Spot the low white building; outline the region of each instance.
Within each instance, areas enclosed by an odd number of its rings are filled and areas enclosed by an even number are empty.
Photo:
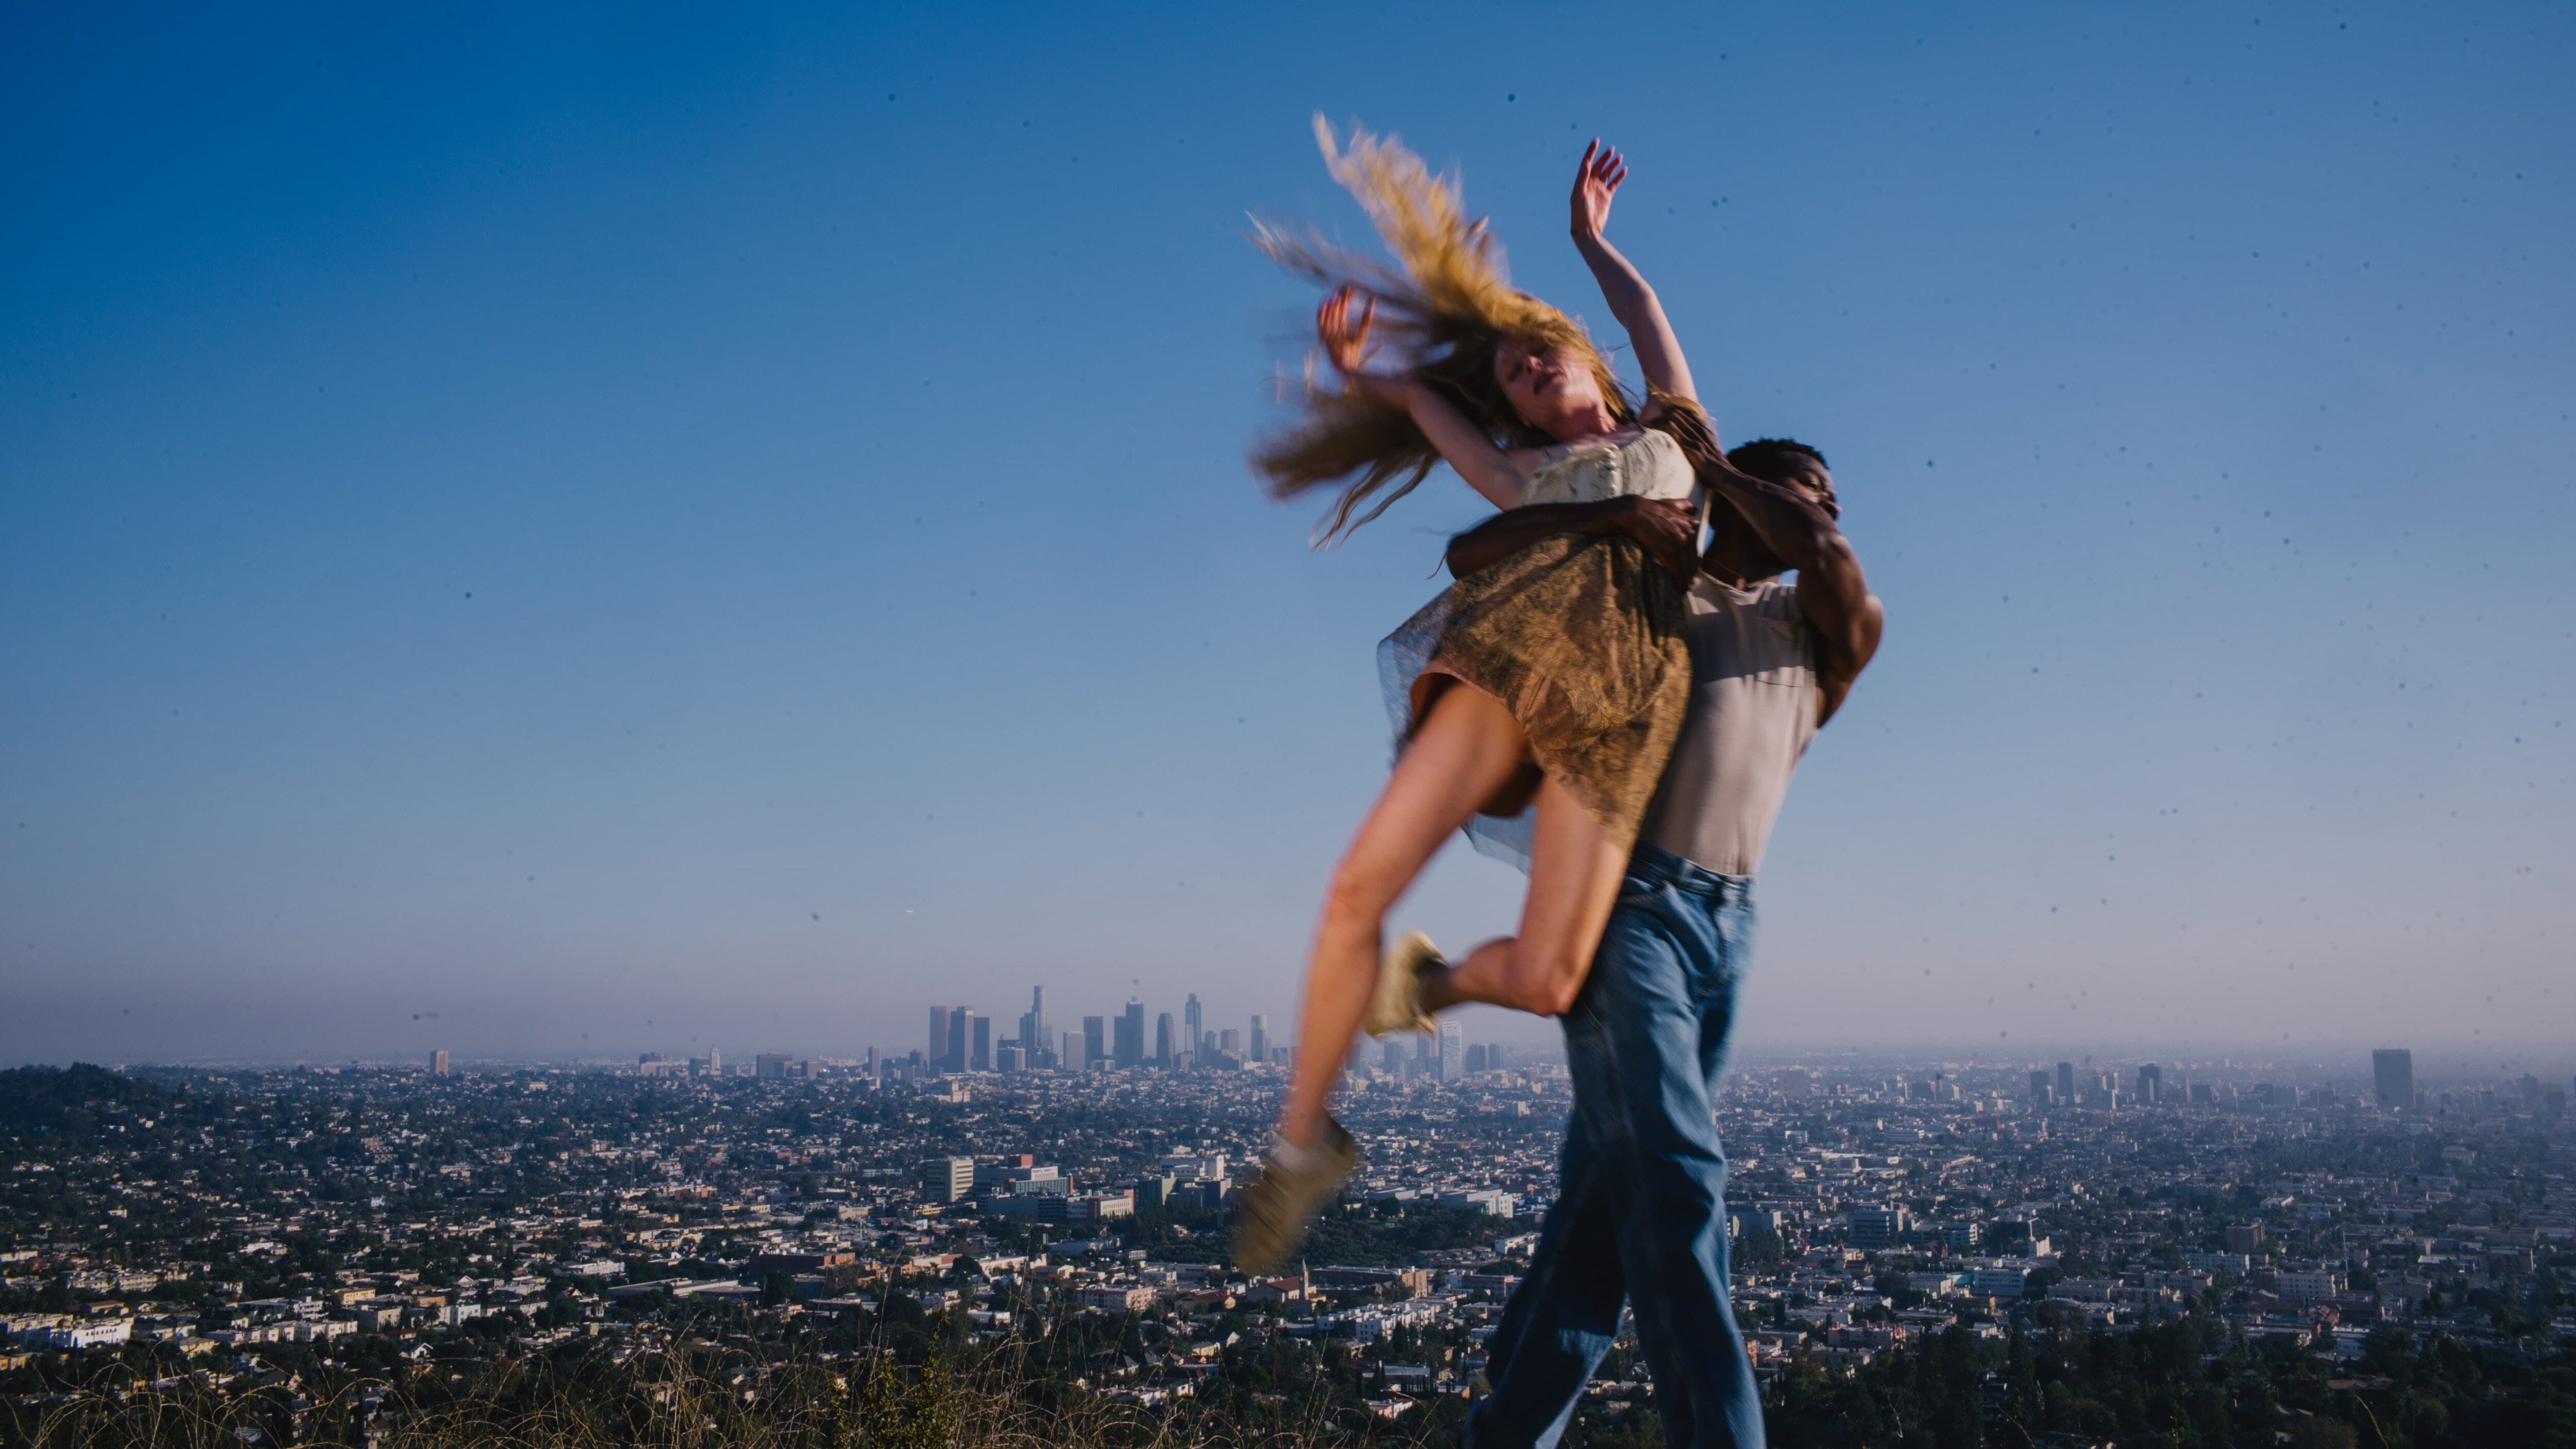
[[[42,1330],[42,1346],[59,1349],[75,1349],[128,1343],[131,1339],[134,1327],[134,1319],[121,1317],[95,1319],[56,1325]]]
[[[1321,1321],[1336,1328],[1348,1328],[1356,1340],[1362,1343],[1373,1343],[1386,1338],[1395,1328],[1405,1326],[1425,1326],[1438,1322],[1449,1306],[1439,1299],[1418,1298],[1392,1304],[1365,1304],[1325,1315]]]
[[[1151,1308],[1155,1297],[1154,1289],[1136,1284],[1115,1283],[1088,1285],[1079,1290],[1077,1297],[1083,1306],[1109,1312],[1140,1312]]]

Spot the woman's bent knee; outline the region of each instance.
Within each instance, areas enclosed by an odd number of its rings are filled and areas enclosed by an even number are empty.
[[[1346,860],[1335,872],[1328,883],[1322,909],[1322,926],[1325,931],[1376,932],[1393,902],[1393,894],[1375,873]]]

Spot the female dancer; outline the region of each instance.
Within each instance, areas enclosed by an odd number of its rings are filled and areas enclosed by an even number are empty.
[[[1302,421],[1255,450],[1254,465],[1279,497],[1339,483],[1326,538],[1374,518],[1442,461],[1506,514],[1452,543],[1453,586],[1391,638],[1405,744],[1388,782],[1333,874],[1312,947],[1296,1071],[1269,1160],[1241,1203],[1234,1256],[1250,1272],[1277,1265],[1358,1161],[1357,1146],[1325,1110],[1354,1031],[1433,1030],[1428,1013],[1473,1000],[1554,1016],[1571,1005],[1601,934],[1641,819],[1678,734],[1690,687],[1682,592],[1696,563],[1699,491],[1693,474],[1718,453],[1656,294],[1601,234],[1625,163],[1597,141],[1585,151],[1572,196],[1572,235],[1629,337],[1650,391],[1641,412],[1574,321],[1507,283],[1485,221],[1465,218],[1456,187],[1394,141],[1356,132],[1344,151],[1318,117],[1317,132],[1329,169],[1358,198],[1403,266],[1400,271],[1265,224],[1255,239],[1280,264],[1335,288],[1317,312],[1320,344],[1344,384],[1337,392],[1308,387]],[[1525,852],[1530,881],[1518,935],[1481,944],[1452,968],[1417,933],[1381,955],[1382,919],[1449,834],[1483,815],[1514,816],[1535,805]],[[1391,342],[1403,356],[1395,370],[1371,370],[1372,342]]]

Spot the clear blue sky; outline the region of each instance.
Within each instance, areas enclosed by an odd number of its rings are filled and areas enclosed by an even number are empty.
[[[1367,236],[1313,153],[1310,112],[1400,132],[1493,214],[1523,285],[1609,325],[1561,231],[1570,169],[1595,133],[1633,158],[1611,233],[1660,289],[1726,434],[1795,433],[1829,453],[1890,628],[1882,657],[1807,760],[1766,866],[1747,1043],[1938,1041],[2011,1052],[2111,1041],[2568,1042],[2576,1022],[2571,588],[2576,16],[2559,7],[2257,5],[1630,9],[1575,23],[1561,7],[1185,7],[1077,17],[1062,7],[503,7],[25,12],[0,66],[0,1060],[911,1048],[934,999],[1010,1016],[1045,982],[1060,1026],[1124,1002],[1288,1020],[1320,880],[1385,768],[1372,645],[1434,590],[1439,539],[1479,509],[1446,475],[1336,553],[1305,548],[1312,509],[1263,502],[1240,461],[1313,300],[1242,241],[1246,211],[1275,208]],[[1519,878],[1459,851],[1403,913],[1450,942],[1508,927]],[[1470,1038],[1545,1036],[1491,1014]]]

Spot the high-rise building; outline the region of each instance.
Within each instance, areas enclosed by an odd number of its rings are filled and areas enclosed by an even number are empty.
[[[2028,1077],[2030,1094],[2034,1105],[2047,1106],[2056,1098],[2051,1073],[2044,1069],[2031,1070]]]
[[[1439,1022],[1437,1079],[1445,1083],[1461,1081],[1464,1076],[1463,1049],[1463,1030],[1453,1017],[1442,1017]]]
[[[935,1069],[955,1073],[965,1071],[969,1064],[971,1025],[974,1014],[961,1005],[950,1009],[947,1040]]]
[[[1056,1064],[1059,1070],[1083,1070],[1087,1064],[1084,1055],[1083,1038],[1070,1031],[1061,1034]]]
[[[2377,1104],[2383,1108],[2401,1109],[2413,1106],[2414,1096],[2411,1049],[2379,1049],[2372,1052],[2373,1077]]]
[[[1140,1001],[1132,999],[1114,1022],[1112,1050],[1113,1064],[1122,1070],[1142,1066],[1145,1050],[1145,1030],[1144,1009]]]
[[[2152,1063],[2139,1066],[2136,1073],[2136,1097],[2140,1102],[2151,1104],[2159,1102],[2162,1096],[2161,1065]]]
[[[970,1069],[977,1071],[990,1071],[993,1065],[992,1056],[991,1018],[978,1014],[970,1014]]]
[[[2061,1062],[2056,1065],[2055,1088],[2058,1102],[2072,1105],[2075,1100],[2075,1069],[2073,1063]]]
[[[1020,1019],[1018,1040],[1024,1052],[1024,1065],[1031,1068],[1049,1065],[1051,1032],[1044,1005],[1043,986],[1032,987],[1031,1008]]]
[[[1849,1214],[1849,1244],[1867,1251],[1879,1251],[1897,1246],[1912,1226],[1909,1208],[1901,1204],[1853,1207]]]
[[[789,1075],[789,1066],[792,1059],[788,1054],[772,1053],[760,1053],[755,1056],[755,1076],[760,1079],[783,1080]]]
[[[1099,1016],[1085,1016],[1084,1021],[1084,1068],[1089,1069],[1110,1059],[1108,1047],[1107,1018]]]
[[[929,1010],[929,1037],[927,1055],[934,1067],[946,1057],[950,1034],[950,1008],[946,1006],[932,1006]]]
[[[1194,993],[1186,997],[1183,1014],[1186,1049],[1195,1054],[1203,1054],[1205,1050],[1203,1042],[1205,1031],[1203,1009],[1199,1000]]]
[[[1402,1073],[1405,1062],[1404,1051],[1400,1041],[1388,1039],[1382,1043],[1381,1061],[1384,1068],[1392,1072]]]
[[[973,1157],[958,1156],[926,1160],[921,1166],[920,1187],[924,1198],[937,1203],[951,1203],[961,1200],[974,1189],[974,1165]]]
[[[1492,1043],[1486,1047],[1486,1070],[1493,1072],[1500,1072],[1506,1069],[1506,1056],[1504,1044]]]
[[[431,1073],[436,1076],[444,1076],[449,1074],[449,1052],[445,1049],[438,1049],[433,1052],[431,1066]]]
[[[1238,1063],[1241,1059],[1243,1050],[1242,1035],[1240,1031],[1233,1029],[1225,1029],[1219,1035],[1219,1052],[1222,1057],[1234,1059]]]
[[[1173,1067],[1176,1053],[1175,1038],[1175,1021],[1171,1013],[1159,1013],[1156,1021],[1154,1063],[1157,1067],[1168,1070]]]
[[[994,1070],[1003,1073],[1015,1073],[1024,1069],[1025,1057],[1022,1047],[1016,1040],[1007,1040],[997,1044],[994,1049]]]
[[[1250,1018],[1249,1053],[1247,1060],[1258,1063],[1266,1063],[1271,1055],[1265,1014],[1255,1014]]]

